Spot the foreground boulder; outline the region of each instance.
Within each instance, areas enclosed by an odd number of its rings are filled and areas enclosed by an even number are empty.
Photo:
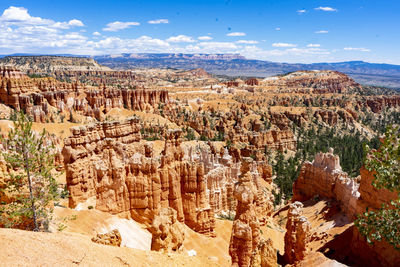
[[[108,233],[102,234],[97,234],[97,236],[92,238],[91,240],[96,243],[113,246],[120,247],[122,242],[122,239],[120,233],[117,229],[115,229]]]

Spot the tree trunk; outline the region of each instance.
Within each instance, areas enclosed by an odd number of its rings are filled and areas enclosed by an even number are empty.
[[[33,215],[33,219],[35,228],[34,227],[33,231],[39,231],[39,229],[37,219],[36,211],[34,203],[33,191],[32,187],[32,183],[30,175],[29,162],[28,157],[25,146],[24,149],[25,167],[26,168],[30,194],[31,207]]]

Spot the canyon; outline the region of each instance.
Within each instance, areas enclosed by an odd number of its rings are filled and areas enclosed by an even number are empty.
[[[91,58],[45,57],[10,57],[1,60],[0,75],[0,135],[6,137],[16,112],[22,111],[32,119],[35,132],[45,128],[49,133],[46,139],[55,145],[59,190],[69,194],[55,206],[55,221],[51,226],[52,236],[25,235],[20,230],[2,230],[0,234],[10,243],[10,235],[21,236],[21,240],[37,238],[55,245],[66,241],[68,253],[76,257],[81,254],[74,250],[71,242],[104,254],[100,260],[105,264],[134,264],[130,255],[138,255],[142,264],[155,264],[153,259],[168,266],[183,264],[205,266],[334,266],[399,266],[400,253],[385,241],[367,242],[354,225],[354,220],[368,208],[375,210],[397,198],[398,193],[372,186],[374,174],[361,165],[361,169],[351,165],[350,174],[344,151],[349,143],[336,144],[341,150],[329,148],[329,140],[321,140],[317,135],[324,131],[332,131],[332,138],[357,138],[357,143],[378,141],[384,126],[400,123],[400,95],[394,91],[376,94],[344,74],[336,71],[302,71],[266,78],[232,78],[214,76],[201,69],[182,70],[162,69],[112,69],[102,66]],[[10,170],[0,156],[0,183]],[[12,203],[12,196],[0,194],[3,203]],[[98,263],[93,253],[87,256],[91,263]],[[326,142],[325,146],[312,149],[319,142]],[[1,142],[2,151],[7,151],[7,143]],[[194,59],[215,60],[198,55]],[[119,260],[107,256],[117,252]],[[352,158],[360,157],[358,150],[352,154]],[[64,256],[58,263],[69,261]],[[18,249],[19,243],[13,246],[13,251]]]

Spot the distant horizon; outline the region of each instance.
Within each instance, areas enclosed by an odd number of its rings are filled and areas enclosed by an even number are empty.
[[[259,59],[248,58],[238,53],[214,53],[216,54],[210,53],[172,53],[160,52],[156,53],[148,52],[136,52],[130,53],[128,52],[113,54],[85,55],[83,54],[61,54],[63,53],[55,54],[29,53],[26,53],[20,52],[22,53],[4,54],[0,54],[0,58],[6,57],[21,56],[27,56],[25,57],[34,56],[47,56],[70,57],[82,57],[91,58],[115,55],[113,56],[128,54],[128,55],[135,54],[168,54],[197,55],[236,55],[244,57],[244,60],[251,60],[268,62],[275,63],[280,63],[294,65],[299,64],[303,65],[324,64],[352,63],[358,62],[370,64],[385,65],[400,66],[400,64],[394,64],[382,62],[372,62],[361,60],[336,61],[328,62],[329,61],[324,62],[324,61],[308,63],[294,62],[275,61]]]
[[[291,0],[244,1],[236,0],[206,0],[202,1],[164,0],[133,1],[127,0],[110,1],[78,0],[61,1],[39,0],[35,1],[23,0],[5,0],[0,2],[0,54],[28,53],[47,54],[101,55],[127,53],[198,53],[215,54],[238,53],[250,59],[279,62],[306,64],[324,62],[328,63],[354,61],[377,62],[400,65],[400,54],[398,50],[400,21],[396,11],[400,10],[400,1],[385,0],[377,1],[309,0],[305,1]]]

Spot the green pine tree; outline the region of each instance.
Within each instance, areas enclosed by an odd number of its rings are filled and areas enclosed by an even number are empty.
[[[367,146],[366,149],[369,154],[366,158],[365,162],[365,166],[367,170],[375,172],[374,177],[373,186],[379,189],[384,188],[394,192],[400,192],[400,128],[398,127],[389,127],[386,132],[384,140],[378,150],[372,152]],[[391,201],[390,205],[387,204],[382,206],[380,210],[370,211],[367,209],[365,213],[359,215],[355,223],[362,235],[365,236],[368,242],[385,240],[397,249],[400,249],[400,193],[399,194],[399,199]]]
[[[36,231],[43,230],[47,230],[52,213],[52,201],[58,199],[57,188],[57,184],[51,172],[54,167],[54,161],[55,157],[53,144],[50,144],[46,138],[47,134],[45,130],[38,136],[32,130],[32,123],[27,116],[21,112],[18,115],[13,128],[8,134],[8,138],[0,138],[5,149],[1,153],[7,165],[8,173],[2,188],[2,193],[11,196],[10,203],[3,203],[0,207],[0,223],[6,227],[14,227],[23,228]]]

